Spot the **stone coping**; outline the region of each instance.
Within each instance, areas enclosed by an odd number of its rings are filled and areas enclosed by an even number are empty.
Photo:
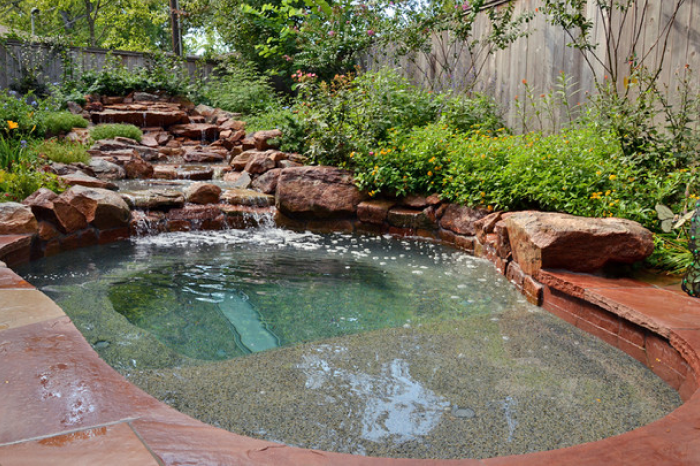
[[[700,303],[671,287],[663,287],[629,279],[613,279],[561,271],[541,270],[536,278],[544,287],[543,306],[549,311],[633,355],[678,390],[685,403],[664,418],[630,432],[599,441],[552,451],[480,460],[421,460],[376,458],[301,449],[240,436],[196,421],[160,402],[134,386],[103,362],[60,308],[46,296],[0,263],[0,460],[2,466],[34,464],[169,465],[398,465],[407,466],[450,465],[473,466],[538,465],[700,465],[700,395],[695,374],[700,374]]]

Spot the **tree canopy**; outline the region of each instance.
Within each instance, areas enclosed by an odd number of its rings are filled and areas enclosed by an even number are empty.
[[[13,30],[27,33],[31,32],[33,16],[35,37],[44,38],[60,38],[75,46],[90,46],[137,51],[154,51],[169,46],[168,11],[168,2],[161,0],[0,0],[0,22]]]

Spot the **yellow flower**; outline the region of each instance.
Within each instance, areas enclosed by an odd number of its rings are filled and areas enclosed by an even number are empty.
[[[432,171],[428,171],[427,175],[430,176],[432,176],[433,175]]]
[[[11,130],[17,129],[19,125],[18,123],[10,120],[7,121],[8,127],[8,129]]]
[[[598,170],[597,172],[596,170],[596,175],[601,175],[602,173],[602,171]]]
[[[608,189],[605,193],[606,196],[611,194],[611,191],[609,190]]]
[[[616,179],[617,177],[616,175],[612,174],[609,176],[610,181],[611,180],[612,181]]]

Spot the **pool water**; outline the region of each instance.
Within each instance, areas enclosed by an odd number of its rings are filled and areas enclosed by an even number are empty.
[[[305,447],[369,455],[424,458],[488,457],[558,448],[625,432],[664,416],[681,404],[677,394],[637,361],[526,302],[488,262],[430,242],[386,237],[312,234],[271,228],[215,232],[173,233],[77,251],[29,264],[18,272],[58,302],[101,356],[130,380],[163,401],[196,418],[239,433]]]

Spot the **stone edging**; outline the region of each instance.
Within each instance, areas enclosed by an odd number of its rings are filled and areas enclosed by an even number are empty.
[[[128,383],[99,358],[62,311],[49,299],[0,263],[0,391],[0,419],[0,463],[5,466],[21,462],[63,464],[81,462],[92,464],[190,464],[290,465],[333,464],[373,465],[377,464],[426,465],[430,464],[489,465],[629,464],[680,465],[700,464],[700,399],[697,376],[700,372],[700,304],[680,292],[628,279],[615,279],[555,270],[538,270],[532,275],[526,274],[505,248],[504,233],[496,227],[499,221],[477,228],[471,237],[444,228],[428,229],[409,223],[405,227],[391,225],[385,217],[379,222],[367,222],[369,212],[360,210],[357,219],[295,221],[278,214],[278,223],[294,228],[422,236],[455,246],[490,260],[531,301],[635,357],[677,390],[686,403],[664,418],[634,431],[600,441],[548,452],[483,460],[410,460],[373,458],[305,450],[243,437],[203,424],[175,411]],[[0,259],[12,264],[28,260],[32,251],[32,235],[0,236]],[[128,236],[123,228],[113,238],[99,234],[86,244],[107,242]],[[423,221],[419,214],[408,211],[392,222]],[[66,249],[85,245],[75,240]]]

